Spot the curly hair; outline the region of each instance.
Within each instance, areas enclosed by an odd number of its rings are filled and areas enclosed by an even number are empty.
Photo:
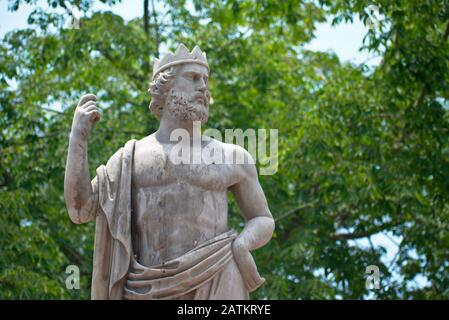
[[[177,70],[176,66],[173,66],[163,72],[159,72],[151,82],[148,91],[152,97],[151,102],[149,106],[150,111],[154,113],[159,120],[162,116],[163,110],[165,103],[166,98],[171,86],[170,85],[176,76]]]

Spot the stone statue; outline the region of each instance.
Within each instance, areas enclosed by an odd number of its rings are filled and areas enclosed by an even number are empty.
[[[82,97],[75,111],[70,137],[64,187],[65,198],[70,218],[76,225],[96,219],[92,288],[92,299],[249,299],[249,293],[258,288],[265,280],[261,278],[250,252],[264,245],[271,239],[275,224],[259,181],[254,163],[246,162],[242,164],[232,163],[213,164],[172,163],[169,153],[177,142],[169,138],[176,128],[186,130],[191,136],[195,134],[195,122],[206,123],[208,116],[210,95],[208,89],[209,67],[205,55],[197,45],[191,53],[182,43],[176,51],[155,62],[149,91],[152,97],[150,109],[160,120],[160,126],[156,132],[138,141],[130,140],[111,157],[106,164],[99,167],[93,180],[89,177],[87,154],[88,138],[92,125],[101,118],[96,105],[97,97],[91,93]],[[227,203],[228,191],[232,192],[246,222],[241,234],[227,228]],[[204,137],[201,141],[201,147],[212,146],[222,152],[226,159],[241,155],[247,160],[253,159],[243,147]]]

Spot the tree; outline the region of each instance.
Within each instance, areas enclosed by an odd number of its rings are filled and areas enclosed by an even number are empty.
[[[65,15],[45,12],[39,5],[29,18],[30,28],[8,33],[0,43],[0,155],[0,298],[89,298],[94,224],[74,227],[69,221],[63,200],[63,180],[68,134],[76,101],[83,93],[96,92],[103,119],[94,129],[90,142],[89,157],[91,172],[129,139],[143,137],[157,128],[157,121],[148,111],[149,97],[146,92],[150,76],[149,69],[161,46],[172,48],[180,41],[191,47],[197,43],[207,53],[211,69],[211,118],[207,124],[221,130],[228,128],[279,128],[279,171],[274,175],[260,178],[277,225],[274,238],[267,247],[254,253],[260,270],[268,281],[252,298],[308,299],[323,298],[364,298],[370,293],[365,287],[365,267],[376,264],[381,269],[381,289],[372,293],[379,298],[448,298],[449,196],[448,95],[449,59],[449,6],[447,1],[376,1],[383,19],[366,34],[364,49],[382,55],[382,64],[376,68],[340,62],[334,54],[306,51],[303,46],[313,38],[314,25],[330,17],[337,24],[358,17],[366,21],[368,1],[296,1],[217,0],[192,2],[169,0],[162,9],[152,1],[143,1],[143,17],[127,22],[111,12],[95,12],[83,18],[79,31],[63,28]],[[386,250],[382,247],[357,245],[353,240],[368,239],[379,233],[400,237],[397,257],[388,265],[382,258]],[[81,267],[81,290],[66,290],[64,269],[72,263]],[[48,1],[50,6],[66,8],[69,3],[88,13],[89,1]],[[234,203],[230,197],[231,225],[238,227],[242,220]],[[412,285],[417,275],[426,276],[429,286]],[[29,1],[9,0],[12,11]],[[112,6],[118,1],[105,1]]]

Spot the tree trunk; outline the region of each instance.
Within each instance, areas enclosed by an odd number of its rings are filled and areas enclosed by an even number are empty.
[[[149,39],[149,0],[144,0],[144,2],[143,7],[144,5],[143,11],[144,9],[143,16],[143,25],[144,31]]]
[[[159,26],[157,17],[157,13],[154,0],[151,0],[152,7],[152,11],[153,23],[155,30],[155,57],[158,57],[159,55]]]
[[[145,54],[144,59],[144,63],[143,67],[146,74],[148,76],[150,72],[150,45],[149,47],[150,40],[149,42],[150,38],[149,27],[150,29],[149,20],[149,0],[144,0],[143,5],[143,29],[145,33],[147,41],[146,46],[147,48],[148,46],[148,52]]]

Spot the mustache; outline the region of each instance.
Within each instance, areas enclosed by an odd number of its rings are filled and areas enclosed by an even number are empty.
[[[203,101],[204,105],[208,105],[210,100],[210,95],[208,91],[204,93],[200,92],[195,92],[191,97],[192,101],[198,100],[198,99]]]
[[[172,90],[170,92],[170,96],[180,102],[181,104],[186,103],[191,103],[196,101],[197,100],[202,100],[205,106],[209,105],[210,99],[210,95],[209,91],[205,91],[204,93],[199,91],[197,91],[191,94],[189,94]]]

